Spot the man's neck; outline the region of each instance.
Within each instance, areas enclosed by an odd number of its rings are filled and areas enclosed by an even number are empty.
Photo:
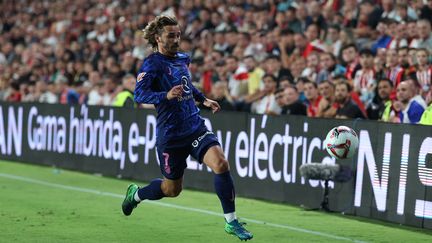
[[[176,54],[178,53],[173,53],[167,52],[163,50],[159,50],[158,52],[162,55],[164,56],[171,57],[171,58],[176,57]]]
[[[419,65],[418,68],[420,71],[428,70],[429,66],[426,64],[424,65]]]
[[[349,101],[350,100],[348,96],[343,102],[339,104],[341,106],[339,107],[344,107]]]

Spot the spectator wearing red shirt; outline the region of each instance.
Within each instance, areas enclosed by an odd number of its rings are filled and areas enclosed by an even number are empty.
[[[393,49],[388,49],[386,53],[387,74],[387,78],[388,78],[392,81],[395,88],[397,88],[397,87],[402,80],[404,74],[404,70],[399,64],[397,50]]]

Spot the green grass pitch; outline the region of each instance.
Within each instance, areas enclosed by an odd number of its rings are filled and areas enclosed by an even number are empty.
[[[103,177],[13,162],[0,161],[0,242],[139,242],[241,242],[236,238],[225,233],[223,228],[224,222],[219,201],[213,192],[200,192],[185,189],[177,199],[166,198],[159,201],[141,203],[130,217],[123,216],[120,206],[129,181]],[[237,215],[248,223],[247,227],[254,235],[253,242],[429,242],[432,238],[432,231],[361,218],[313,211],[305,211],[297,207],[242,198],[237,198]]]

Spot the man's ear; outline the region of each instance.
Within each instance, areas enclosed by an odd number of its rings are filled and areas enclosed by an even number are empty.
[[[158,44],[161,40],[161,36],[159,35],[155,35],[155,39]]]

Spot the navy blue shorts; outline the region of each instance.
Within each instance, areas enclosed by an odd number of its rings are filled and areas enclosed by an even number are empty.
[[[206,130],[201,130],[189,136],[181,141],[170,141],[165,144],[157,145],[157,151],[159,159],[161,172],[167,178],[172,180],[181,179],[187,166],[186,158],[190,155],[200,163],[203,163],[203,157],[210,147],[217,145],[221,146],[213,132]]]

